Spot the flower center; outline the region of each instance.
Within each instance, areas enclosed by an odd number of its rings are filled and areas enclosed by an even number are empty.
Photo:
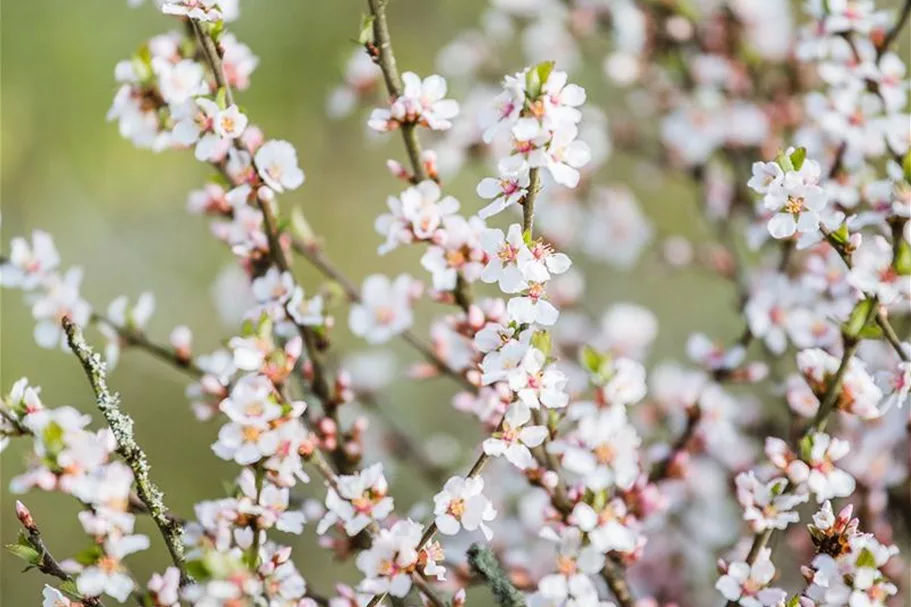
[[[788,196],[788,200],[784,206],[784,211],[791,214],[796,215],[800,214],[805,208],[804,203],[804,199],[801,197]]]
[[[604,465],[609,464],[614,458],[615,453],[613,448],[606,443],[602,443],[595,448],[593,452],[598,463]]]
[[[557,571],[565,576],[570,576],[576,573],[577,569],[577,564],[575,559],[565,555],[559,555],[556,560]]]
[[[447,509],[448,513],[458,520],[461,520],[461,517],[465,514],[466,507],[464,499],[460,498],[455,499],[451,500]]]

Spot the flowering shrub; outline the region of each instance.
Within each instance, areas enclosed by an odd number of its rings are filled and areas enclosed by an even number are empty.
[[[82,268],[66,268],[49,233],[13,238],[0,268],[2,286],[22,291],[35,319],[37,346],[71,351],[85,369],[100,415],[43,404],[39,387],[22,377],[0,401],[0,449],[16,438],[32,445],[24,470],[9,482],[13,492],[56,491],[78,501],[87,549],[59,561],[26,505],[16,505],[23,532],[9,550],[48,577],[43,607],[134,605],[374,607],[385,601],[462,607],[469,587],[482,582],[502,606],[655,607],[713,604],[748,607],[898,606],[908,570],[895,544],[911,524],[907,456],[911,344],[906,338],[911,307],[911,119],[904,63],[892,48],[911,12],[910,1],[895,15],[866,0],[809,1],[799,12],[787,0],[612,2],[493,1],[479,29],[464,32],[440,52],[441,75],[398,71],[384,0],[370,0],[343,84],[330,94],[330,112],[336,118],[382,99],[365,123],[379,137],[401,137],[406,160],[386,163],[401,182],[375,219],[378,253],[414,246],[422,256],[412,275],[373,274],[357,284],[336,270],[300,210],[281,209],[281,195],[306,184],[294,144],[267,136],[234,96],[251,85],[258,58],[226,28],[240,14],[237,0],[155,0],[178,28],[150,39],[114,69],[118,88],[107,117],[132,144],[155,152],[188,150],[214,177],[189,197],[188,211],[210,218],[212,235],[227,246],[248,280],[254,300],[237,332],[215,353],[195,353],[189,327],[176,326],[165,344],[146,333],[156,303],[152,293],[117,297],[104,310],[81,297]],[[578,257],[630,269],[658,236],[628,188],[598,178],[612,146],[606,117],[575,79],[593,37],[603,34],[613,44],[603,64],[604,77],[633,92],[642,132],[615,129],[613,145],[647,149],[657,135],[655,161],[701,188],[707,221],[725,243],[697,261],[691,242],[665,237],[659,248],[670,267],[700,263],[733,280],[743,332],[720,340],[696,331],[679,348],[690,360],[646,366],[657,323],[649,309],[618,301],[596,323],[587,309]],[[198,503],[191,514],[170,511],[106,375],[126,348],[142,350],[192,377],[186,392],[196,418],[219,425],[213,455],[238,467],[225,495]],[[451,405],[475,419],[484,432],[466,468],[452,471],[387,417],[395,447],[374,462],[363,448],[375,430],[345,412],[358,402],[384,416],[376,396],[388,379],[387,359],[342,355],[332,338],[345,313],[351,333],[371,345],[403,341],[423,359],[409,379],[450,381],[458,388]],[[304,578],[278,532],[300,534],[312,526],[320,547],[354,564],[360,577],[355,587]],[[435,491],[407,513],[391,492],[386,472],[394,457],[413,464]],[[130,555],[163,541],[171,560],[146,582],[131,570]],[[477,159],[485,165],[472,202],[448,194],[445,180]],[[416,309],[429,300],[445,306],[425,337],[413,327]],[[503,74],[501,62],[513,38],[520,42],[529,67]],[[304,287],[294,273],[298,257],[319,270],[327,284]],[[161,538],[136,532],[137,517],[151,517]],[[91,327],[103,338],[102,357],[82,335]],[[320,492],[316,501],[297,498],[304,483]]]

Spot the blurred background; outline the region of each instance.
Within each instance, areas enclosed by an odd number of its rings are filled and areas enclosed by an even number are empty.
[[[113,67],[149,37],[176,25],[149,5],[130,10],[125,0],[94,2],[28,1],[4,3],[2,13],[2,249],[6,253],[10,238],[40,227],[54,235],[64,266],[84,266],[83,295],[100,310],[116,295],[154,291],[158,304],[148,332],[156,341],[165,341],[172,326],[184,323],[193,329],[195,351],[209,352],[237,328],[221,321],[212,288],[219,273],[233,262],[230,253],[210,236],[206,220],[186,215],[186,192],[202,185],[210,172],[187,153],[156,154],[132,148],[104,118],[114,92]],[[326,95],[340,82],[365,6],[361,0],[242,1],[242,17],[230,27],[261,58],[250,89],[238,96],[249,116],[270,136],[289,140],[297,147],[307,179],[303,187],[281,198],[283,214],[300,205],[324,243],[328,254],[355,282],[376,271],[392,274],[403,271],[425,278],[417,250],[400,249],[381,259],[374,252],[381,239],[373,230],[374,217],[386,210],[385,199],[402,188],[383,167],[387,157],[405,160],[399,136],[367,141],[364,111],[337,122],[326,118]],[[220,495],[237,470],[209,452],[218,427],[196,422],[184,397],[185,377],[142,353],[127,351],[111,379],[137,424],[138,439],[150,455],[154,476],[175,513],[190,514],[195,501]],[[729,341],[740,331],[731,284],[698,269],[670,271],[652,252],[629,274],[584,262],[590,280],[586,308],[597,313],[614,301],[647,304],[657,314],[660,330],[651,358],[683,357],[686,338],[695,329]],[[59,351],[41,350],[32,340],[33,321],[19,291],[1,291],[0,302],[0,390],[5,393],[21,375],[43,388],[42,397],[48,406],[73,405],[96,416],[89,388],[75,359]],[[390,25],[400,68],[426,75],[434,71],[435,52],[461,29],[476,25],[482,0],[397,0],[390,4]],[[710,237],[693,192],[675,178],[637,171],[636,160],[615,152],[597,182],[621,182],[633,189],[659,234],[678,234],[697,241]],[[450,408],[451,383],[439,381],[420,384],[398,382],[381,397],[415,435],[428,436],[445,429],[472,445],[478,441],[475,423]],[[25,498],[55,555],[63,559],[86,545],[73,500],[34,492]],[[4,551],[0,554],[0,603],[14,607],[37,604],[43,579],[38,572],[20,575],[21,563]],[[0,542],[14,542],[18,529],[8,480],[21,471],[24,443],[13,442],[0,463]],[[622,94],[605,88],[598,55],[577,77],[612,120],[622,111]],[[299,568],[320,593],[331,592],[330,553],[313,549],[295,552]],[[446,188],[469,212],[481,207],[473,189],[485,167],[468,165]],[[400,511],[434,493],[412,475],[399,473],[392,488]],[[141,580],[165,562],[165,552],[153,534],[151,550],[131,559]],[[299,260],[296,270],[304,285],[315,289],[319,278]],[[367,349],[346,334],[340,313],[339,349]],[[393,342],[401,367],[416,360],[413,352]],[[422,307],[420,329],[441,307],[428,303]],[[307,533],[291,543],[305,546],[313,540]],[[522,68],[518,55],[506,68],[511,72]],[[341,579],[358,580],[346,570]]]

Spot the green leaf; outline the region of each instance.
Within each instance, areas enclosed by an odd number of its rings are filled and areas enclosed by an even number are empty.
[[[855,564],[857,568],[878,568],[874,554],[867,548],[863,548],[857,558]]]
[[[882,328],[872,322],[866,324],[862,330],[858,333],[857,337],[863,339],[881,339],[884,334]]]
[[[76,554],[73,558],[80,564],[84,566],[89,566],[95,564],[104,556],[104,552],[102,546],[94,545],[83,550]]]
[[[806,158],[807,154],[807,149],[803,147],[799,147],[792,152],[789,158],[794,168],[794,170],[799,171],[802,167]]]
[[[77,600],[83,599],[74,580],[66,580],[57,587],[59,591],[65,594],[71,598]]]
[[[226,100],[227,96],[227,92],[225,87],[220,87],[216,95],[215,103],[220,109],[224,110],[227,106],[227,102]]]
[[[152,78],[153,74],[151,66],[151,61],[152,57],[149,45],[145,44],[136,51],[131,60],[132,67],[137,77],[140,82],[147,82]]]
[[[780,151],[776,157],[776,161],[785,173],[794,170],[794,166],[790,156],[786,155],[783,151]]]
[[[872,313],[875,303],[872,299],[868,298],[858,303],[852,311],[848,319],[842,327],[843,333],[847,336],[855,338],[860,337],[861,333],[867,325]]]
[[[842,246],[847,245],[850,237],[850,234],[846,223],[843,223],[837,230],[830,232],[830,240],[837,244]]]
[[[26,546],[18,543],[6,545],[6,549],[14,555],[27,563],[31,566],[37,566],[41,559],[41,554],[31,546]]]
[[[592,374],[597,374],[601,368],[603,357],[599,352],[589,345],[584,345],[580,354],[580,362],[584,368],[588,370]]]
[[[802,438],[798,444],[798,448],[799,454],[802,460],[809,460],[813,445],[813,439],[811,435],[809,435]]]
[[[911,275],[911,245],[903,238],[899,238],[895,253],[894,266],[898,274],[904,276]]]
[[[774,497],[782,494],[787,486],[788,480],[782,479],[773,485],[771,489],[771,493]]]
[[[373,25],[375,18],[373,15],[362,14],[359,34],[357,39],[359,44],[364,45],[373,45],[375,41],[374,36]]]
[[[53,458],[65,448],[64,437],[64,429],[56,422],[49,422],[42,431],[42,436],[46,453]]]
[[[551,338],[550,333],[544,329],[536,332],[532,335],[531,341],[531,345],[541,351],[547,357],[549,356],[552,349]]]
[[[543,85],[553,70],[554,66],[554,61],[546,61],[538,64],[533,68],[529,70],[526,76],[526,91],[528,96],[532,99],[536,99],[540,96]]]
[[[905,156],[903,160],[902,167],[903,165],[904,178],[906,182],[911,183],[911,150]]]
[[[208,34],[213,41],[217,41],[221,35],[225,30],[225,24],[223,20],[216,21],[210,25]]]
[[[786,607],[799,607],[799,595],[795,595],[788,600],[785,606]]]
[[[209,576],[209,572],[202,560],[193,560],[186,563],[186,567],[188,575],[197,581],[201,581],[206,580]]]

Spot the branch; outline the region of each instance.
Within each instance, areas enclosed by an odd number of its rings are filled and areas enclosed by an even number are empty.
[[[488,454],[482,450],[482,452],[472,466],[466,478],[474,478],[480,475],[490,458]],[[428,525],[415,550],[419,552],[422,549],[431,541],[437,530],[437,526],[435,520]],[[375,607],[385,598],[387,593],[381,593],[373,596],[366,607]],[[498,425],[502,427],[503,421]]]
[[[335,421],[338,426],[337,411],[338,403],[333,395],[328,375],[320,348],[318,337],[312,328],[295,322],[296,327],[302,338],[313,372],[310,389],[320,402],[326,415]],[[295,287],[300,284],[295,278],[281,245],[277,218],[271,204],[257,196],[257,205],[263,216],[265,233],[269,247],[269,255],[273,263],[280,271],[288,273]],[[202,48],[203,54],[218,87],[225,89],[227,102],[233,103],[233,94],[225,75],[222,59],[210,34],[204,31],[201,24],[191,19],[191,26]],[[333,452],[334,459],[338,465],[346,464],[343,450]],[[250,155],[250,163],[258,181],[260,173],[254,157]],[[246,152],[240,139],[234,139],[233,144],[237,150]],[[288,316],[293,322],[293,317],[289,312]],[[216,169],[224,168],[216,164]]]
[[[375,51],[375,60],[381,69],[389,96],[393,98],[401,97],[403,87],[392,48],[386,14],[386,8],[388,0],[368,0],[369,11],[373,18],[373,28]],[[422,151],[420,142],[415,131],[415,123],[406,123],[401,126],[402,137],[410,162],[415,182],[419,182],[428,179],[422,160]]]
[[[139,348],[182,371],[191,377],[198,378],[206,373],[194,363],[191,358],[184,358],[180,356],[173,350],[149,339],[144,332],[131,328],[120,326],[101,314],[93,312],[91,316],[91,322],[102,324],[114,330],[126,345]]]
[[[901,360],[905,362],[909,362],[909,356],[895,330],[889,322],[887,317],[885,308],[880,307],[879,311],[876,316],[876,323],[881,328],[886,339],[898,355]]]
[[[353,282],[340,271],[317,245],[309,243],[299,238],[292,238],[292,249],[301,255],[325,277],[334,281],[341,286],[347,300],[352,303],[362,303],[362,298],[360,292]],[[411,346],[438,370],[461,384],[465,388],[476,391],[477,387],[465,378],[465,376],[453,369],[410,329],[405,331],[400,335],[403,340]]]
[[[477,544],[472,544],[467,552],[469,566],[490,588],[497,603],[501,607],[526,607],[525,595],[511,583],[507,574],[500,565],[494,553],[488,548],[482,547]]]
[[[911,15],[911,0],[906,0],[898,19],[891,29],[888,32],[886,36],[883,40],[877,51],[878,58],[885,54],[893,42],[897,39],[906,23]]]
[[[52,555],[44,542],[41,532],[29,511],[22,503],[17,501],[16,506],[17,515],[26,532],[21,536],[37,554],[37,561],[33,566],[43,573],[69,583],[75,587],[75,581],[62,567]],[[104,607],[100,597],[81,597],[79,602],[86,607]]]
[[[622,607],[634,607],[636,602],[625,579],[622,565],[615,561],[613,557],[608,555],[601,573],[612,593]]]
[[[845,339],[845,347],[840,364],[835,374],[830,380],[825,394],[813,422],[806,428],[798,442],[815,433],[823,430],[835,408],[836,403],[841,391],[842,383],[851,361],[859,346],[860,341],[856,339]],[[754,564],[760,553],[766,546],[773,535],[774,529],[770,528],[755,536],[746,559],[747,564]],[[789,492],[795,487],[788,481],[781,493]],[[735,607],[739,604],[735,601],[729,601],[726,607]]]
[[[368,0],[368,8],[373,20],[373,43],[368,45],[368,49],[382,72],[388,95],[394,99],[400,97],[403,91],[402,79],[399,74],[396,59],[393,52],[387,19],[386,11],[388,0]],[[425,169],[422,157],[422,148],[416,131],[417,123],[406,122],[401,125],[403,142],[410,161],[414,183],[419,183],[429,178]],[[461,272],[458,272],[456,287],[453,293],[456,304],[464,311],[468,311],[472,301],[469,284],[464,278]]]
[[[67,317],[63,317],[62,323],[70,347],[80,362],[96,396],[96,402],[98,407],[112,431],[117,443],[117,451],[133,471],[136,483],[138,497],[145,505],[159,529],[175,565],[181,573],[181,585],[190,581],[186,568],[186,560],[182,538],[183,528],[177,519],[171,516],[163,501],[163,494],[150,478],[150,467],[146,454],[136,442],[133,431],[134,422],[130,416],[121,411],[119,395],[110,393],[107,385],[105,365],[101,358],[86,342],[80,328]]]
[[[688,444],[694,435],[699,426],[701,418],[701,409],[697,404],[693,404],[687,413],[687,423],[684,430],[674,443],[668,455],[654,464],[649,474],[648,483],[656,483],[666,479],[670,471],[673,461],[677,454],[686,450]]]

